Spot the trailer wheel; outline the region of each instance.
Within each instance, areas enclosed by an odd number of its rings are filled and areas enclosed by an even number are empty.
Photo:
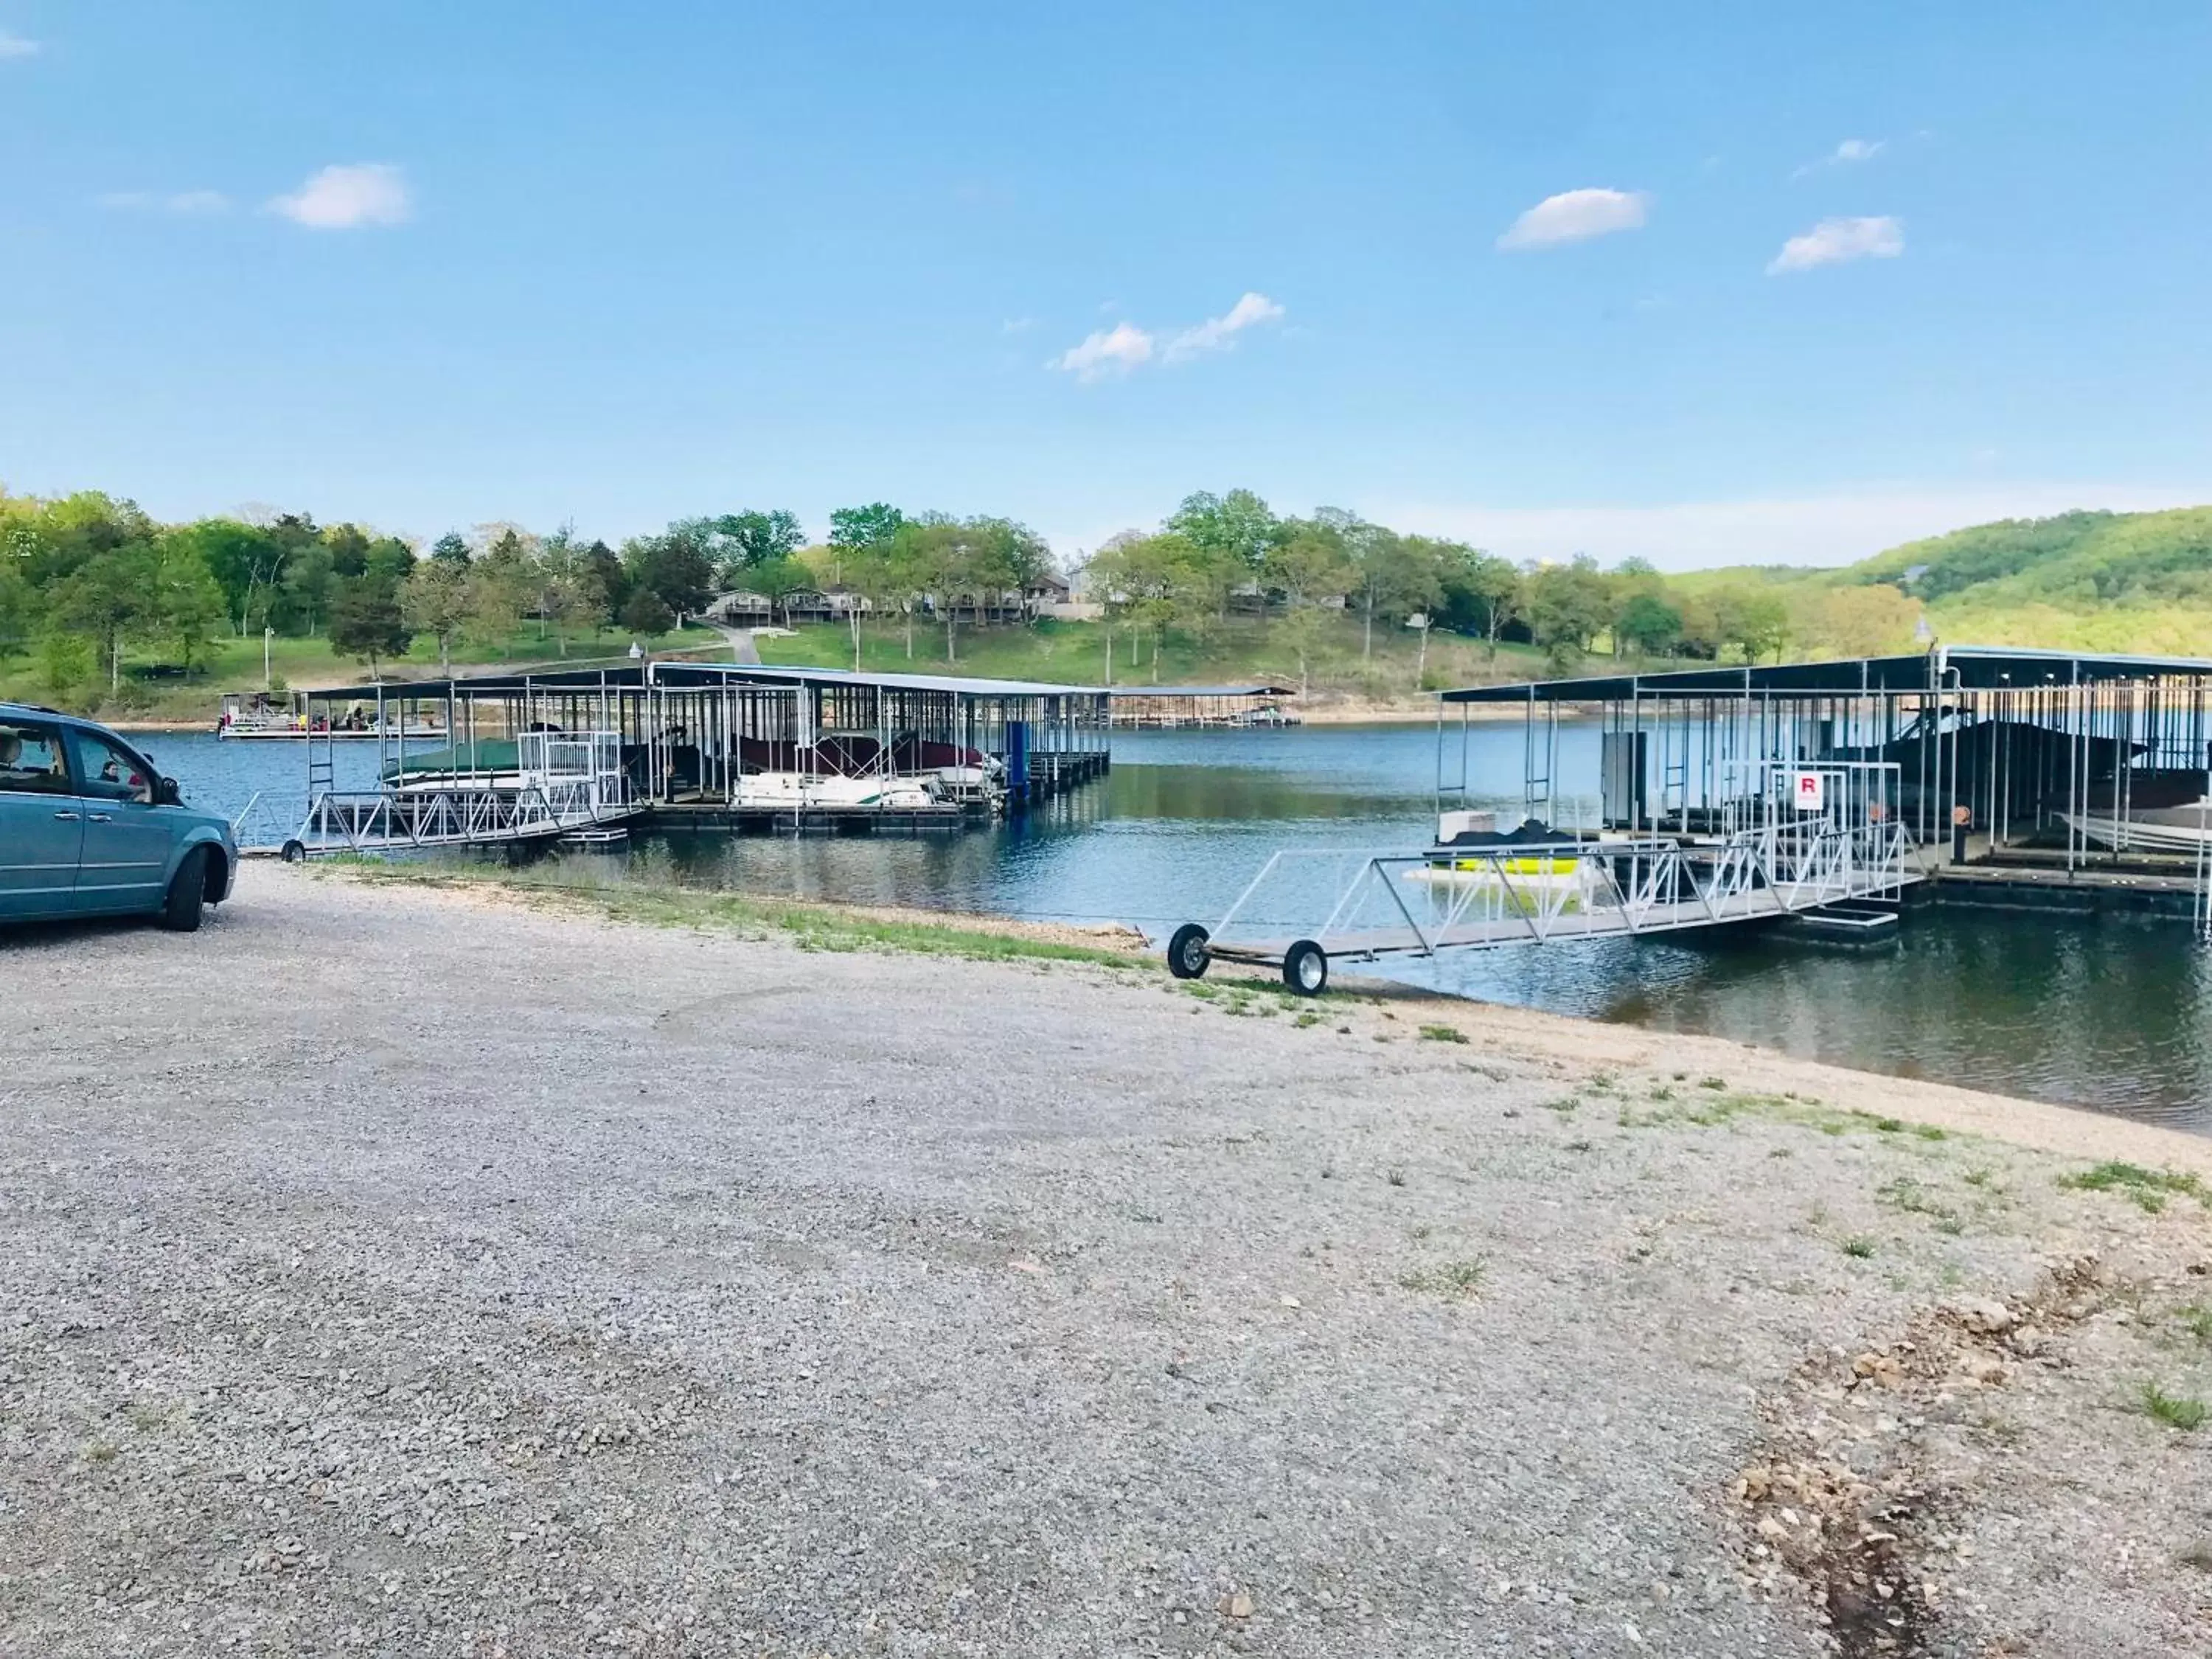
[[[1210,964],[1210,955],[1206,948],[1210,936],[1206,927],[1195,923],[1187,923],[1179,927],[1172,936],[1167,951],[1168,966],[1171,975],[1179,979],[1194,980],[1203,976]]]
[[[283,862],[294,863],[303,861],[306,856],[306,849],[302,842],[295,838],[288,841],[283,845],[280,855]]]
[[[1282,977],[1288,988],[1297,994],[1307,996],[1318,996],[1326,988],[1328,975],[1328,959],[1322,947],[1311,939],[1302,939],[1292,944],[1285,954],[1282,968]]]

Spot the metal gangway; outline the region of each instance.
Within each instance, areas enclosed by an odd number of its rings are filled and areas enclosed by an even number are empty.
[[[611,830],[641,811],[623,765],[620,735],[611,732],[532,732],[517,738],[517,771],[507,776],[464,776],[409,784],[404,774],[381,790],[351,791],[325,787],[312,795],[303,820],[279,849],[288,861],[327,855],[511,844],[568,837],[589,837]]]
[[[1325,988],[1330,962],[1436,957],[1447,952],[1639,937],[1796,917],[1820,917],[1848,927],[1895,902],[1926,871],[1894,803],[1897,766],[1878,763],[1781,765],[1750,764],[1723,808],[1722,833],[1701,836],[1605,832],[1436,847],[1417,854],[1291,848],[1275,853],[1215,925],[1186,924],[1170,940],[1169,966],[1176,977],[1198,977],[1214,959],[1278,967],[1290,988],[1310,995]]]

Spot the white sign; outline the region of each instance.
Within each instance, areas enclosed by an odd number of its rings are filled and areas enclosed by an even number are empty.
[[[1793,796],[1795,804],[1802,811],[1821,811],[1825,805],[1825,775],[1816,772],[1801,772],[1793,775]]]

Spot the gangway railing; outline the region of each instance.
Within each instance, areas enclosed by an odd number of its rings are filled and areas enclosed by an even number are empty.
[[[634,815],[634,805],[604,807],[592,800],[586,786],[571,785],[551,788],[468,787],[380,791],[326,791],[313,799],[304,820],[282,849],[288,860],[344,852],[368,853],[516,842],[609,825]]]
[[[1911,865],[1911,839],[1900,823],[1887,818],[1854,824],[1820,819],[1797,824],[1768,823],[1705,842],[1665,837],[1575,839],[1440,847],[1416,854],[1293,848],[1276,852],[1212,927],[1188,923],[1170,943],[1170,969],[1193,978],[1213,958],[1280,966],[1294,990],[1319,990],[1331,957],[1361,960],[1656,934],[1803,914],[1844,903],[1893,902],[1922,872]]]

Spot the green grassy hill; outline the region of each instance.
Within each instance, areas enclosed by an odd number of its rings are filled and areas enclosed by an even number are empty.
[[[1840,583],[1894,583],[1924,600],[1940,637],[1954,641],[2212,654],[2212,507],[2138,514],[2077,512],[2047,519],[1982,525],[1903,545],[1835,574]]]
[[[0,699],[64,706],[120,722],[213,723],[222,692],[258,690],[263,684],[263,641],[226,634],[211,642],[205,667],[187,678],[145,678],[149,653],[126,653],[120,692],[109,694],[105,678],[96,676],[90,686],[64,695],[46,684],[36,659],[23,655],[0,662]],[[269,669],[278,687],[311,688],[366,684],[371,676],[365,664],[334,653],[326,639],[279,636],[270,644]],[[527,623],[502,647],[456,647],[452,662],[455,673],[492,672],[523,664],[560,661],[555,645]],[[568,640],[567,658],[577,660],[618,657],[628,649],[633,635],[610,629],[574,633]],[[417,638],[406,656],[381,665],[388,680],[433,678],[440,672],[435,646],[427,636]],[[692,628],[647,641],[656,650],[670,651],[718,647],[722,636],[710,629]]]
[[[1950,642],[2212,656],[2212,506],[2133,514],[2087,511],[1976,526],[1903,544],[1851,565],[1829,569],[1753,565],[1669,575],[1669,590],[1686,597],[1749,587],[1778,590],[1788,603],[1796,623],[1788,655],[1823,655],[1820,624],[1824,599],[1856,588],[1891,586],[1923,604],[1938,639]],[[1881,648],[1911,649],[1900,639]]]

